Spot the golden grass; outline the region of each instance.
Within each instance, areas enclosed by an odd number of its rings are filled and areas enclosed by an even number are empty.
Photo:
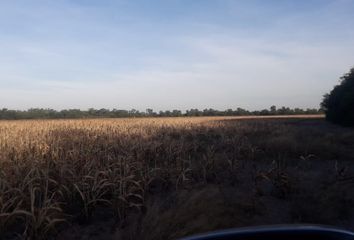
[[[255,159],[261,147],[251,143],[248,138],[255,134],[273,131],[265,122],[260,125],[244,125],[233,121],[232,127],[227,120],[279,118],[324,118],[320,115],[304,116],[230,117],[159,118],[112,119],[0,121],[0,238],[10,232],[20,234],[25,239],[44,239],[56,229],[57,225],[66,221],[89,219],[98,206],[104,206],[111,209],[119,220],[125,219],[127,210],[134,208],[140,210],[144,208],[146,197],[151,186],[159,182],[177,189],[186,184],[198,182],[207,182],[221,177],[216,173],[223,172],[222,176],[233,178],[242,159]],[[297,156],[306,156],[312,153],[307,149],[295,149]],[[287,176],[280,172],[282,180],[281,189],[287,191]],[[274,156],[278,156],[285,141],[281,141]],[[274,132],[281,131],[286,127],[281,127]],[[258,174],[266,179],[270,176]],[[284,152],[291,148],[286,145]],[[264,144],[265,152],[269,146]]]
[[[204,124],[221,118],[159,118],[79,120],[40,120],[0,121],[0,234],[5,234],[7,228],[20,223],[14,231],[22,233],[22,237],[36,239],[45,238],[50,231],[55,229],[55,225],[71,217],[62,213],[64,209],[71,213],[88,219],[96,205],[105,204],[112,207],[119,218],[124,218],[126,208],[133,207],[139,208],[143,206],[146,187],[152,180],[151,175],[158,170],[157,166],[151,167],[142,165],[132,154],[139,154],[139,146],[164,127],[189,129],[196,124]]]

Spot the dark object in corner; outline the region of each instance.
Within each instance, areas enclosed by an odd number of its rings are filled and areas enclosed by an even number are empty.
[[[267,226],[244,228],[226,230],[188,237],[180,240],[354,240],[354,233],[352,232],[334,228],[321,226],[303,225],[281,225],[277,226]]]

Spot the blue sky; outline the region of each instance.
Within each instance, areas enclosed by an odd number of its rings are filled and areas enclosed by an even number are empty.
[[[255,109],[267,108],[272,105],[295,107],[318,107],[323,94],[329,91],[342,75],[354,66],[354,0],[348,0],[189,0],[153,0],[149,1],[117,0],[98,1],[94,0],[5,0],[0,2],[0,108],[25,109],[32,107],[39,107],[59,109],[68,108],[111,108],[144,110],[149,107],[156,110],[200,108],[210,108],[223,109],[240,107]]]

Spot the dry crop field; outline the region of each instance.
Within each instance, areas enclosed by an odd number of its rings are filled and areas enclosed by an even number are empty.
[[[174,239],[191,234],[218,229],[253,225],[287,223],[310,223],[329,224],[354,230],[354,130],[331,125],[318,116],[290,116],[279,118],[212,117],[174,118],[62,120],[0,121],[0,238],[7,239]]]

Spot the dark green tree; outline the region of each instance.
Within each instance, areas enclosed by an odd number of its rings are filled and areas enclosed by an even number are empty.
[[[340,78],[340,84],[335,86],[329,94],[325,94],[322,102],[321,107],[324,111],[326,115],[326,119],[331,122],[345,126],[354,126],[354,67],[349,72]]]

